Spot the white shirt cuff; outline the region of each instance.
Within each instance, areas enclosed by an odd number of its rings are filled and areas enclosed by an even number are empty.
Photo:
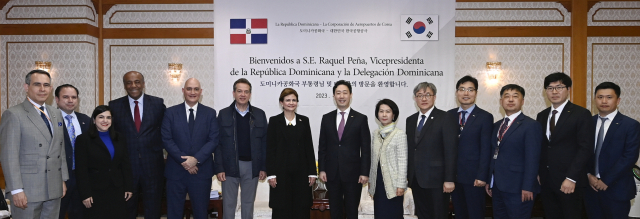
[[[10,192],[12,193],[10,194],[15,195],[24,191],[23,189],[17,189]]]
[[[567,177],[566,179],[574,183],[576,183],[576,181],[572,179]]]
[[[270,175],[272,176],[269,176],[265,179],[267,180],[274,179],[277,177],[274,175]]]
[[[309,175],[308,177],[318,178],[318,176],[316,175]]]

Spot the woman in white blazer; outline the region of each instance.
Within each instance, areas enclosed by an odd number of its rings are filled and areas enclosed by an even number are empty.
[[[381,122],[381,127],[373,132],[372,131],[371,163],[369,183],[369,192],[374,201],[374,214],[375,218],[394,219],[403,219],[403,196],[407,186],[407,141],[405,131],[397,128],[395,122],[398,117],[399,110],[396,104],[392,100],[384,99],[378,102],[375,109],[376,117]]]

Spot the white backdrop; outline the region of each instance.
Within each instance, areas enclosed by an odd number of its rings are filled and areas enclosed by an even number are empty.
[[[427,81],[437,85],[436,107],[446,110],[456,106],[454,95],[455,86],[454,69],[455,47],[455,0],[399,0],[351,1],[329,0],[324,1],[246,0],[216,2],[214,6],[215,34],[214,38],[215,50],[214,76],[216,83],[214,94],[214,107],[219,110],[230,105],[232,101],[233,82],[240,78],[247,78],[253,85],[251,104],[265,110],[268,117],[282,113],[278,101],[280,91],[289,86],[299,93],[298,113],[309,117],[316,147],[322,115],[336,108],[332,95],[332,84],[338,80],[351,81],[353,88],[352,108],[368,116],[370,130],[378,129],[374,112],[377,101],[384,98],[393,99],[400,107],[399,126],[404,130],[406,117],[418,111],[412,97],[413,87],[420,82]],[[230,19],[262,19],[267,19],[267,44],[230,44]],[[428,30],[421,34],[419,30],[411,32],[412,38],[424,37],[436,24],[435,40],[408,41],[405,33],[412,30],[416,21],[422,21]],[[406,23],[407,17],[412,17],[412,22]],[[431,17],[433,22],[423,19]]]

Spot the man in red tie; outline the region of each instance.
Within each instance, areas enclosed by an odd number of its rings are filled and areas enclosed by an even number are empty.
[[[127,146],[131,162],[134,182],[133,195],[127,204],[128,212],[128,218],[134,219],[137,215],[138,197],[143,196],[144,204],[144,215],[145,219],[160,219],[161,202],[164,179],[163,175],[164,171],[164,162],[160,129],[166,107],[163,102],[162,98],[149,95],[144,93],[145,84],[144,77],[140,72],[131,71],[125,74],[122,80],[128,95],[109,102],[113,117],[113,125],[116,131],[122,134],[126,137]]]

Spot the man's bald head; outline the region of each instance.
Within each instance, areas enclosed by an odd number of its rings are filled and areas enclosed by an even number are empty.
[[[135,71],[131,71],[126,73],[123,77],[123,82],[128,95],[135,100],[136,100],[141,97],[144,91],[145,86],[144,77],[140,72]]]
[[[193,78],[189,78],[191,79],[186,80],[184,87],[182,89],[184,95],[185,101],[188,105],[192,107],[193,106],[198,102],[200,98],[202,93],[202,89],[200,83],[197,79]]]

